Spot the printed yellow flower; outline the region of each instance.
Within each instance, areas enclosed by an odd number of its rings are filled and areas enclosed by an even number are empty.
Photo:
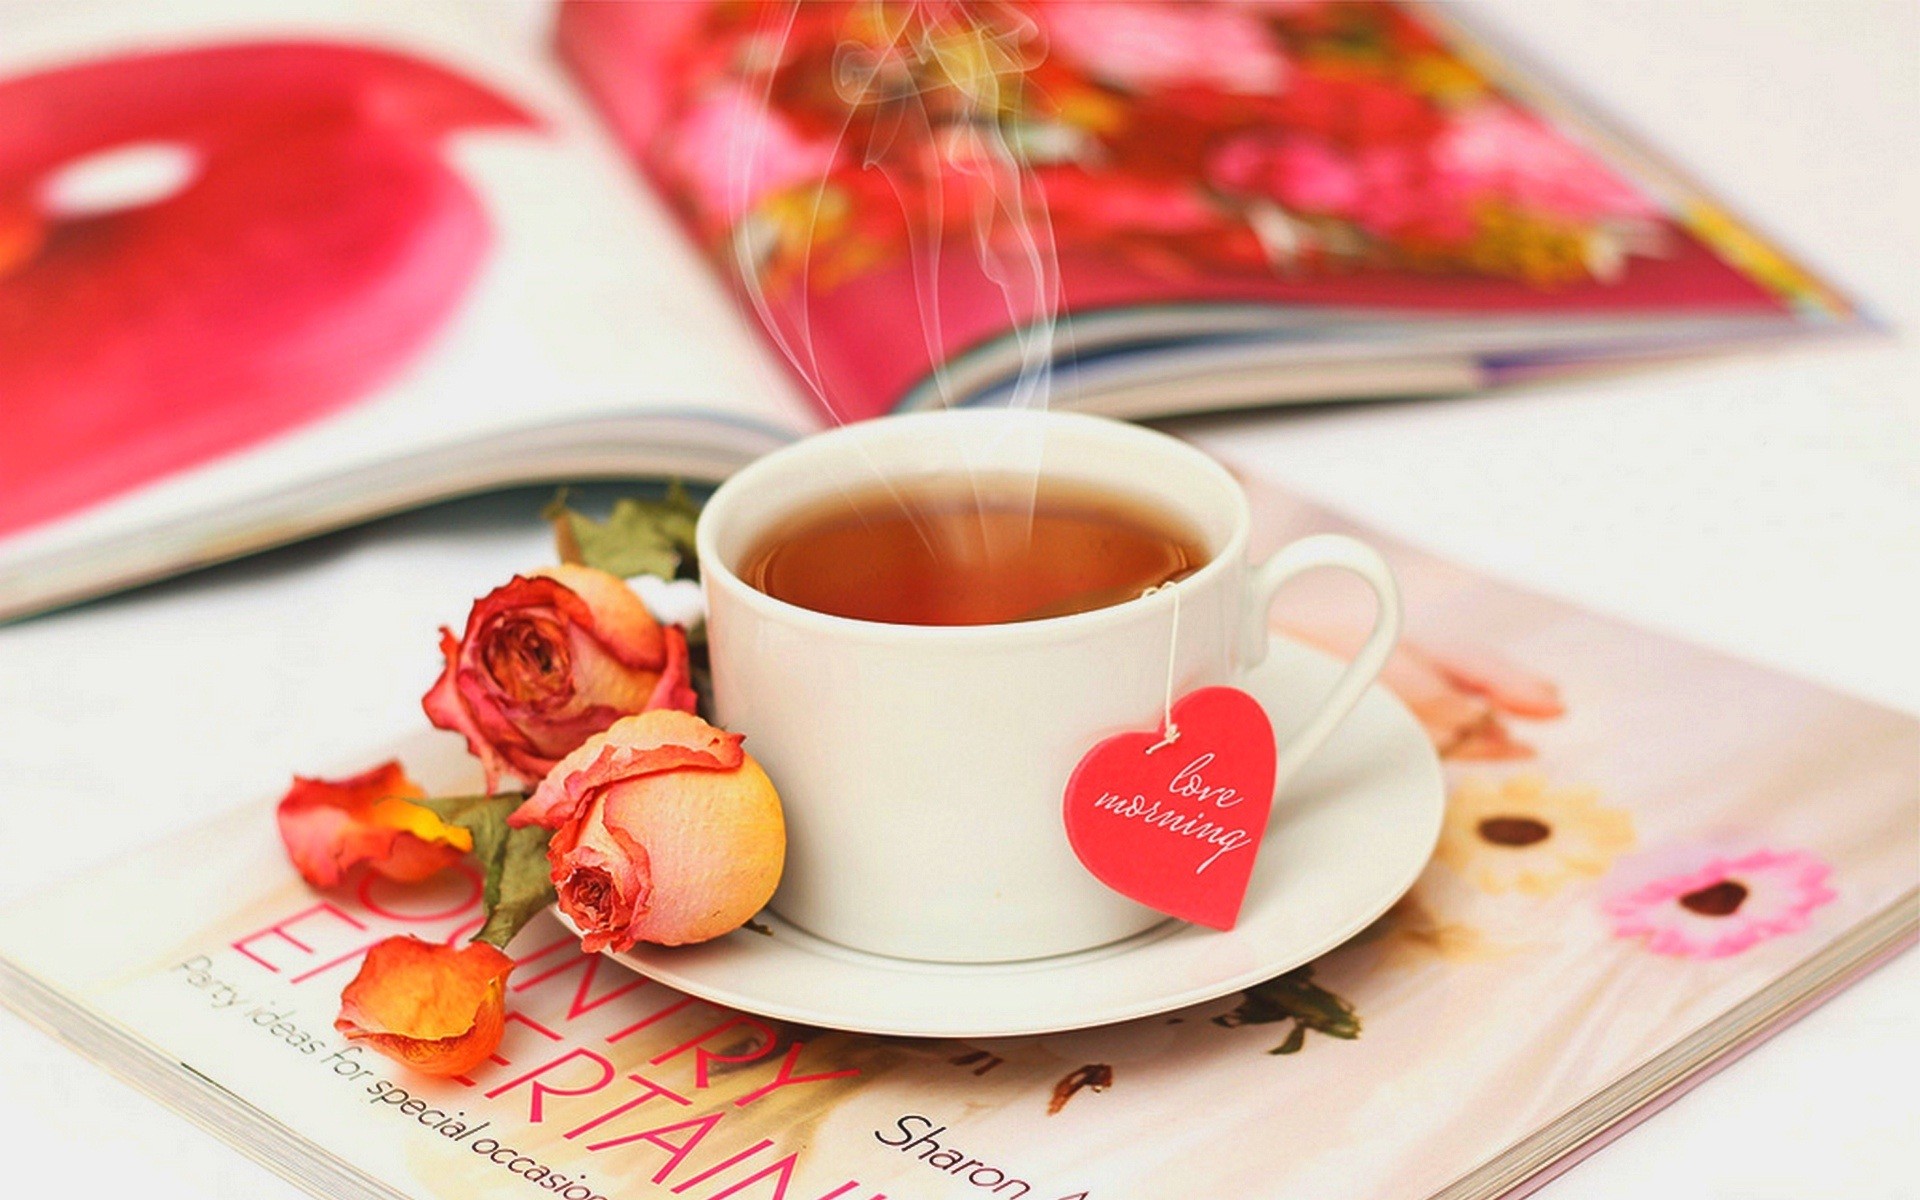
[[[1574,879],[1603,875],[1616,857],[1634,844],[1634,835],[1629,813],[1600,805],[1594,788],[1550,789],[1542,775],[1524,775],[1501,782],[1470,781],[1457,786],[1451,796],[1436,857],[1483,891],[1549,895]]]

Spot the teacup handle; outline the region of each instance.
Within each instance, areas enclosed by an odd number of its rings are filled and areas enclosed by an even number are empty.
[[[1317,534],[1300,539],[1281,549],[1252,572],[1249,581],[1250,597],[1243,634],[1242,659],[1247,667],[1258,665],[1268,655],[1270,610],[1280,588],[1298,575],[1322,567],[1340,568],[1360,577],[1372,589],[1377,601],[1377,614],[1370,634],[1313,717],[1278,752],[1275,774],[1275,790],[1284,786],[1348,714],[1385,665],[1400,635],[1402,610],[1397,583],[1387,563],[1373,548],[1353,538],[1337,534]]]

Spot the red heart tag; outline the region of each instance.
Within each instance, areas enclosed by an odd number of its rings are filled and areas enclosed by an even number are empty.
[[[1064,815],[1069,841],[1083,864],[1107,886],[1141,903],[1178,918],[1219,929],[1231,929],[1237,920],[1272,807],[1276,752],[1270,719],[1249,694],[1230,687],[1208,687],[1185,695],[1171,707],[1171,725],[1179,734],[1171,743],[1155,731],[1120,734],[1099,743],[1079,762],[1065,790]]]

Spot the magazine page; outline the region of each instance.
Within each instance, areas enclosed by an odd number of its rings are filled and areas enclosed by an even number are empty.
[[[805,378],[846,418],[994,393],[1020,403],[1041,395],[1052,358],[1136,352],[1141,371],[1169,341],[1186,347],[1189,379],[1241,367],[1282,381],[1270,400],[1295,398],[1331,359],[1432,357],[1371,382],[1353,371],[1315,384],[1318,398],[1448,390],[1490,381],[1452,362],[1579,348],[1585,342],[1746,337],[1850,320],[1849,304],[1699,191],[1518,75],[1438,12],[1398,3],[1003,3],[968,5],[692,3],[636,5],[566,3],[560,17],[561,50],[628,148]],[[1252,385],[1188,407],[1257,401]],[[1162,412],[1183,407],[1178,387],[1166,386]],[[1066,380],[1067,388],[1105,389],[1093,376]]]
[[[60,1019],[35,989],[51,990],[276,1121],[279,1131],[404,1196],[450,1200],[480,1194],[617,1198],[1162,1200],[1169,1196],[1433,1196],[1574,1118],[1619,1120],[1596,1101],[1746,1006],[1786,1012],[1809,996],[1779,992],[1789,974],[1839,953],[1850,970],[1869,965],[1860,931],[1890,910],[1910,927],[1920,868],[1920,721],[1521,591],[1368,533],[1393,562],[1407,597],[1407,637],[1383,679],[1422,723],[1446,765],[1449,807],[1437,855],[1408,897],[1361,937],[1317,961],[1214,1002],[1128,1024],[1042,1037],[955,1041],[884,1039],[785,1025],[688,998],[591,955],[545,915],[515,940],[506,1035],[495,1059],[456,1081],[428,1081],[345,1041],[332,1030],[340,993],[369,945],[396,932],[437,940],[470,936],[480,916],[480,883],[454,870],[423,890],[364,875],[324,893],[308,889],[285,862],[265,797],[192,834],[12,908],[0,921],[0,957],[16,972],[3,995],[51,1024]],[[1279,630],[1337,654],[1351,648],[1361,625],[1353,595],[1306,580],[1283,601]],[[1259,550],[1349,523],[1252,479]],[[473,789],[479,780],[453,734],[404,742],[397,754],[430,791]],[[1288,837],[1284,796],[1270,836]]]
[[[671,413],[743,427],[756,444],[810,427],[813,418],[664,211],[610,147],[552,59],[547,8],[527,5],[192,0],[180,4],[10,3],[0,6],[0,230],[0,392],[9,430],[0,447],[0,571],[60,549],[273,494],[374,463],[522,428],[614,414]]]

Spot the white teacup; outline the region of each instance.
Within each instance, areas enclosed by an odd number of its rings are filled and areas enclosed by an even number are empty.
[[[1379,673],[1399,633],[1400,611],[1394,577],[1376,552],[1349,537],[1325,534],[1297,541],[1255,568],[1248,563],[1249,510],[1243,489],[1225,469],[1183,441],[1136,426],[1082,415],[974,409],[903,416],[857,424],[808,439],[754,462],[715,491],[698,524],[697,548],[707,599],[717,717],[765,767],[783,798],[790,839],[785,874],[771,906],[785,921],[846,947],[904,958],[958,962],[1018,960],[1084,950],[1138,933],[1165,918],[1101,884],[1076,858],[1064,830],[1062,793],[1076,764],[1096,743],[1116,733],[1156,728],[1166,699],[1170,651],[1175,697],[1200,686],[1232,683],[1267,654],[1270,601],[1285,581],[1315,567],[1339,567],[1362,577],[1379,599],[1373,634],[1313,718],[1279,752],[1276,787],[1313,753]],[[1113,606],[1061,617],[998,625],[920,626],[860,621],[808,610],[756,591],[735,572],[768,532],[842,491],[969,472],[999,475],[1036,469],[1043,478],[1120,494],[1176,515],[1206,540],[1208,563],[1172,587]]]

